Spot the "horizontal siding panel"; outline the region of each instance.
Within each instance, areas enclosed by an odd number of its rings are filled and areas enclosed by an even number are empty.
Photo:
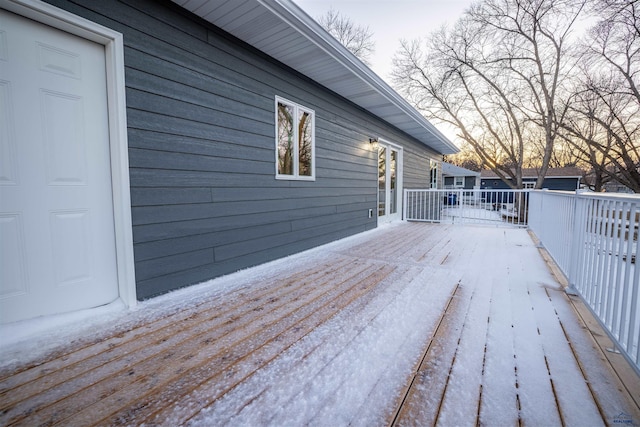
[[[323,178],[338,179],[345,179],[355,181],[361,181],[370,182],[375,176],[374,171],[366,171],[350,170],[350,168],[345,169],[337,167],[333,169],[322,168],[320,160],[318,160],[318,165],[316,171],[316,177],[319,179]]]
[[[249,189],[225,188],[216,188],[212,189],[212,193],[214,201],[219,202],[228,202],[252,200],[266,200],[291,199],[302,198],[311,196],[318,197],[325,197],[329,196],[347,198],[364,195],[376,197],[376,184],[368,182],[366,187],[362,188],[352,187],[343,187],[339,188],[333,187],[314,187],[313,192],[307,187],[297,187],[292,185],[284,191],[279,188],[261,188],[259,192],[249,191]]]
[[[129,127],[136,129],[144,130],[208,140],[214,140],[252,147],[275,150],[274,131],[269,135],[263,135],[251,134],[241,130],[223,128],[205,123],[191,121],[187,119],[158,114],[142,110],[129,108],[127,111],[127,119]]]
[[[347,202],[366,201],[366,196],[354,196],[351,200],[347,200],[335,197],[290,199],[219,203],[211,203],[156,206],[134,207],[132,211],[134,225],[191,220],[209,218],[228,217],[251,214],[266,213],[281,213],[282,218],[289,218],[297,211],[306,211],[310,209],[335,205]]]
[[[328,225],[336,223],[341,223],[353,221],[360,221],[364,218],[367,218],[367,210],[362,209],[363,203],[359,203],[357,204],[348,205],[349,209],[343,212],[334,215],[309,218],[302,219],[290,222],[293,231],[308,229],[323,225]]]
[[[214,251],[214,256],[217,261],[221,261],[258,252],[270,251],[275,250],[280,247],[285,247],[291,244],[297,244],[331,232],[336,229],[337,223],[333,223],[326,225],[315,226],[312,228],[301,229],[290,233],[284,234],[274,237],[270,237],[252,240],[250,246],[242,242],[216,247]],[[340,223],[343,227],[348,228],[359,225],[361,220],[353,220]]]
[[[194,236],[182,237],[138,244],[135,249],[136,260],[143,260],[211,247],[243,241],[249,242],[253,239],[270,236],[276,236],[294,230],[310,228],[316,226],[351,220],[361,220],[368,217],[368,210],[371,200],[366,200],[362,202],[338,206],[338,214],[323,215],[291,221],[275,223],[250,227],[244,227],[227,231],[207,233],[201,233]]]
[[[337,206],[337,213],[350,212],[360,212],[360,218],[368,218],[368,211],[377,201],[376,197],[368,197],[363,201],[358,203],[354,203],[342,205]]]
[[[140,3],[138,7],[136,1],[124,6],[131,9],[139,11],[142,18],[148,15],[152,16],[157,20],[164,22],[173,28],[187,34],[192,37],[202,40],[208,40],[208,30],[204,27],[197,25],[193,25],[193,21],[189,15],[184,13],[184,10],[174,3],[157,1],[149,3]],[[126,13],[132,13],[128,9]]]
[[[180,69],[193,73],[209,76],[215,76],[216,80],[243,89],[247,92],[257,95],[269,96],[263,83],[255,79],[243,78],[243,71],[252,71],[252,64],[239,60],[233,56],[227,55],[216,46],[197,43],[206,54],[195,54],[177,48],[170,43],[158,39],[146,37],[135,29],[128,29],[129,37],[126,43],[128,48],[125,52],[125,63],[129,55],[135,55],[142,52],[161,61],[165,61]],[[226,60],[219,62],[213,61],[209,58],[222,58]],[[139,63],[134,62],[134,66],[140,66]]]
[[[155,277],[163,276],[167,274],[190,269],[204,265],[210,264],[214,262],[214,256],[212,247],[208,249],[178,254],[146,261],[138,261],[136,264],[136,278],[139,280],[146,280]]]
[[[210,188],[182,188],[178,189],[170,187],[158,188],[143,188],[133,187],[131,191],[132,206],[176,205],[202,203],[209,203],[213,202],[213,196]]]
[[[328,158],[333,157],[344,160],[346,162],[367,166],[376,169],[377,150],[371,147],[369,143],[354,146],[353,142],[346,139],[338,138],[321,138],[316,135],[316,152],[318,156]]]
[[[203,282],[215,277],[231,273],[241,269],[260,264],[280,258],[346,237],[356,233],[364,232],[376,227],[364,224],[355,226],[349,222],[338,228],[332,227],[330,233],[318,235],[305,240],[299,240],[291,245],[261,251],[183,272],[176,273],[152,279],[138,282],[138,297],[143,300],[177,288],[175,283],[181,283],[181,287]]]
[[[194,122],[229,129],[244,131],[254,134],[268,136],[274,135],[274,127],[273,123],[262,122],[248,118],[248,111],[246,116],[237,116],[220,111],[185,102],[164,96],[156,95],[151,93],[129,88],[126,93],[128,106],[132,109],[136,109],[166,116],[185,119]]]
[[[178,65],[163,58],[154,56],[145,51],[138,50],[128,46],[126,50],[128,59],[126,73],[128,77],[133,70],[142,76],[147,75],[156,77],[166,81],[173,81],[186,87],[204,92],[200,97],[208,93],[226,98],[235,102],[264,109],[265,100],[271,100],[267,93],[262,93],[257,85],[253,92],[247,87],[231,83],[220,78],[215,65],[205,69],[195,70]]]
[[[223,172],[213,172],[178,170],[148,169],[131,168],[130,173],[131,186],[154,187],[165,187],[167,182],[171,182],[174,187],[254,187],[269,186],[280,187],[284,186],[273,178],[273,174],[268,174],[270,180],[265,180],[265,176],[247,173],[245,174],[235,174]]]
[[[136,260],[148,260],[207,248],[211,248],[221,244],[227,244],[239,241],[248,241],[255,238],[277,235],[291,231],[292,227],[290,222],[281,222],[235,229],[218,232],[205,233],[137,244],[134,250]]]
[[[317,162],[321,168],[342,170],[346,169],[353,170],[357,170],[374,174],[374,176],[377,172],[377,165],[372,161],[363,162],[362,156],[359,157],[334,151],[330,151],[325,149],[317,149]]]
[[[208,187],[255,188],[274,187],[283,189],[292,186],[298,186],[305,183],[304,188],[311,189],[320,184],[326,188],[370,188],[376,185],[369,180],[356,180],[348,182],[342,179],[336,179],[328,177],[315,181],[275,180],[275,173],[261,176],[249,173],[243,174],[236,174],[220,172],[209,172],[195,171],[131,168],[130,173],[131,185],[145,187],[165,187],[168,181],[172,182],[174,187]]]
[[[279,212],[263,213],[221,217],[172,222],[171,224],[163,223],[133,226],[133,230],[134,238],[136,242],[144,242],[205,233],[239,229],[253,226],[266,225],[280,222],[325,215],[335,214],[337,210],[335,206],[323,206],[318,208],[300,209],[289,212],[284,216]]]
[[[264,97],[260,102],[256,102],[259,98],[254,94],[244,91],[246,98],[251,98],[250,102],[243,102],[228,98],[240,92],[238,88],[234,87],[234,93],[227,93],[229,86],[221,87],[213,84],[205,90],[177,82],[133,69],[128,68],[126,74],[127,86],[131,89],[159,96],[164,96],[186,104],[201,107],[218,112],[222,115],[228,115],[255,120],[259,122],[272,124],[274,119],[273,102],[270,98]]]
[[[129,154],[130,167],[135,168],[141,168],[171,170],[179,170],[209,172],[219,172],[233,174],[245,174],[250,173],[266,175],[271,175],[274,171],[273,161],[270,162],[241,159],[220,158],[211,156],[187,154],[152,150],[130,149]]]
[[[266,161],[267,158],[272,164],[272,170],[274,170],[274,150],[273,146],[267,149],[248,146],[207,139],[194,138],[186,136],[175,135],[145,130],[135,129],[129,129],[129,145],[130,149],[134,149],[139,148],[170,152],[174,152],[230,159],[240,159]]]

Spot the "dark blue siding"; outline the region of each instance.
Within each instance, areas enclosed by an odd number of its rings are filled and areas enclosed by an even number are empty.
[[[552,177],[550,178],[546,178],[543,183],[543,188],[551,190],[562,190],[573,191],[577,189],[579,183],[578,178],[558,178]],[[498,178],[486,179],[488,178],[481,178],[481,189],[511,189],[508,185]],[[535,182],[535,179],[526,179],[525,177],[524,182]]]
[[[551,190],[560,190],[573,191],[579,188],[579,182],[578,178],[546,178],[543,183],[543,188]]]
[[[377,185],[377,154],[367,141],[374,134],[404,147],[404,186],[423,188],[428,184],[428,159],[438,157],[408,136],[342,98],[169,2],[151,0],[72,2],[65,0],[46,0],[57,6],[122,33],[125,45],[126,84],[132,212],[138,298],[145,298],[297,252],[376,227],[376,218],[368,218],[368,209],[376,211]],[[314,182],[275,180],[274,101],[276,94],[316,111],[316,178]]]

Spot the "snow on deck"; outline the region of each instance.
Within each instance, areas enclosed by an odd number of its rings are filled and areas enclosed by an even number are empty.
[[[0,349],[0,425],[29,425],[61,423],[67,425],[116,424],[289,426],[308,425],[548,425],[591,426],[640,421],[639,409],[620,391],[622,387],[602,359],[559,284],[554,280],[526,230],[408,223],[401,223],[380,228],[297,255],[147,301],[128,313],[111,314],[7,345]]]

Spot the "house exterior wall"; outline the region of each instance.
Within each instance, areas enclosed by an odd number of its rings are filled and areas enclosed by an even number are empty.
[[[579,178],[574,178],[551,177],[545,179],[543,183],[543,188],[553,190],[573,191],[579,188]],[[508,185],[498,178],[481,178],[481,189],[511,189]],[[523,178],[523,182],[531,182],[535,183],[536,179],[532,178]]]
[[[543,183],[543,188],[551,190],[560,190],[573,191],[579,188],[579,178],[546,178]]]
[[[421,144],[412,143],[410,139],[403,144],[404,158],[404,173],[403,177],[404,183],[404,188],[409,189],[422,189],[429,188],[430,184],[430,160],[436,160],[442,156],[429,151]],[[440,173],[437,178],[440,179]]]
[[[439,157],[417,141],[351,103],[168,1],[139,0],[87,2],[81,5],[65,0],[46,0],[53,5],[122,33],[125,45],[126,89],[133,233],[138,299],[143,299],[281,257],[376,227],[376,218],[368,218],[369,209],[377,210],[377,151],[368,141],[373,134],[403,147],[405,188],[424,188],[429,182],[429,159]],[[316,181],[275,180],[275,99],[277,95],[316,111]]]
[[[476,177],[474,176],[465,176],[464,179],[464,185],[461,189],[473,189],[476,183]],[[446,188],[453,188],[455,184],[455,177],[453,176],[445,176],[444,178],[443,176],[444,182],[445,189]]]
[[[462,188],[463,189],[473,189],[475,185],[476,180],[476,176],[467,176],[465,177],[464,178],[464,184]],[[444,183],[444,187],[447,188],[453,188],[455,184],[455,177],[451,176],[445,176],[444,178],[443,176]]]

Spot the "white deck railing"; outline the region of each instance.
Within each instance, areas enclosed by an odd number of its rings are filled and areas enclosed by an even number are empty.
[[[423,190],[409,189],[404,191],[404,219],[411,221],[420,221],[444,223],[475,224],[485,224],[503,226],[512,226],[527,227],[528,198],[529,190],[484,190],[480,189],[468,190],[449,190],[427,189]]]
[[[577,193],[554,191],[535,191],[530,194],[529,209],[529,227],[536,235],[566,276],[571,287],[577,291],[608,332],[618,348],[640,375],[640,270],[637,266],[637,257],[639,250],[638,238],[640,218],[640,195],[610,195],[591,193]]]

